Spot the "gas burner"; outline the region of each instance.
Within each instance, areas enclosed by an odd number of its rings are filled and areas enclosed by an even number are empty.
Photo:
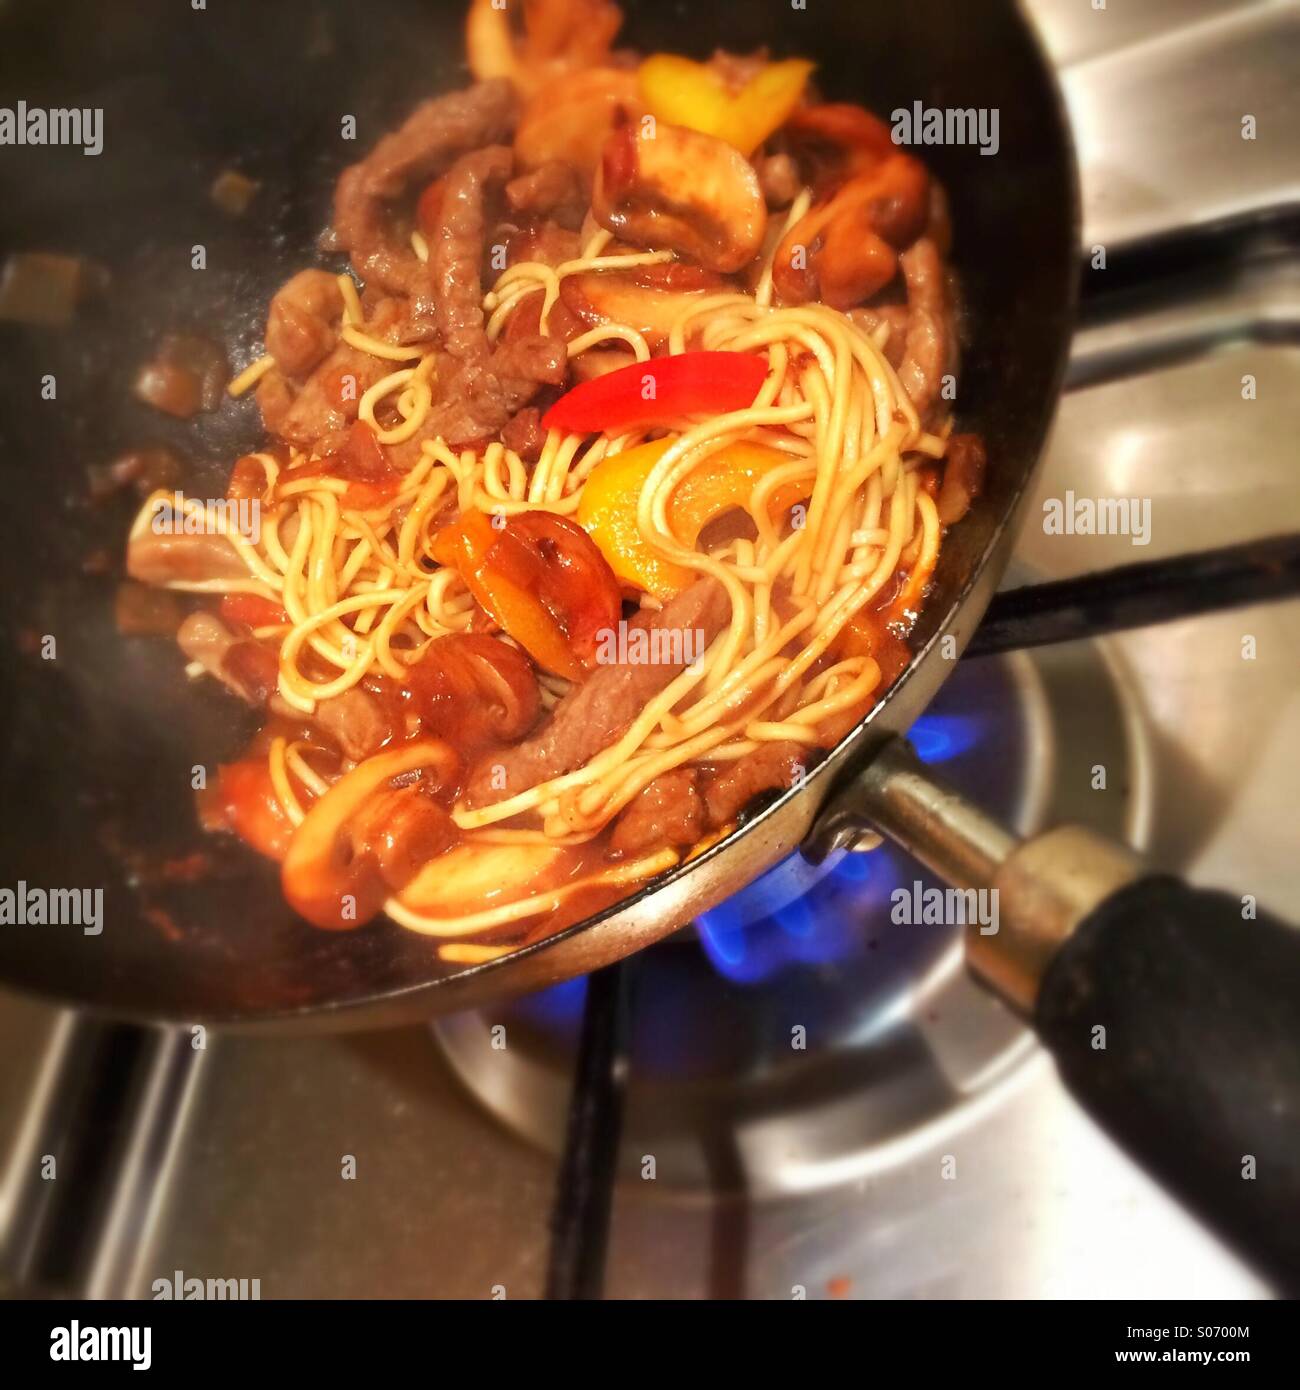
[[[935,1126],[961,1125],[1011,1081],[1035,1049],[1030,1033],[968,978],[961,966],[960,928],[950,925],[900,925],[891,920],[895,890],[923,894],[942,885],[903,852],[886,846],[866,854],[838,852],[816,867],[797,854],[630,966],[630,1069],[620,1154],[623,1176],[634,1176],[652,1155],[657,1181],[680,1190],[768,1197],[808,1192],[867,1176],[931,1137]],[[963,663],[910,736],[923,758],[942,767],[946,779],[1026,834],[1051,821],[1078,820],[1143,846],[1151,797],[1148,754],[1123,672],[1099,643]],[[552,1152],[562,1148],[586,983],[575,980],[514,1004],[440,1019],[431,1026],[451,1066],[473,1096],[512,1131]]]

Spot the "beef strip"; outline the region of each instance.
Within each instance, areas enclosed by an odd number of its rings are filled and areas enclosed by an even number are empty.
[[[228,578],[248,578],[248,569],[239,554],[224,535],[210,532],[190,534],[143,531],[129,542],[127,554],[127,573],[132,578],[146,584],[165,585],[173,581],[197,581]]]
[[[793,741],[777,741],[764,744],[747,756],[721,766],[704,780],[703,798],[709,825],[716,829],[729,823],[759,794],[778,787],[787,788],[793,785],[801,770],[805,770],[813,750]]]
[[[273,713],[301,722],[303,715],[277,695],[278,657],[270,646],[237,635],[214,613],[199,609],[186,617],[175,637],[183,653],[251,706],[268,707]],[[317,702],[311,722],[337,745],[345,757],[357,762],[378,752],[397,732],[389,710],[378,695],[360,687],[355,687]]]
[[[539,459],[546,442],[547,432],[541,425],[541,411],[536,407],[529,406],[520,411],[501,429],[501,440],[504,445],[518,454],[525,462],[536,463]]]
[[[901,367],[906,349],[909,312],[904,304],[888,304],[872,307],[862,307],[849,310],[846,316],[862,329],[873,336],[882,323],[888,326],[888,334],[884,342],[883,353],[887,360],[896,370]]]
[[[355,418],[361,396],[392,369],[393,365],[341,341],[300,386],[277,370],[269,371],[258,385],[256,397],[266,428],[279,437],[305,449],[312,449],[317,443],[345,428]],[[350,376],[353,380],[346,394],[340,393],[340,383]]]
[[[627,854],[638,854],[666,846],[689,846],[698,842],[706,827],[704,805],[697,789],[698,772],[690,768],[677,768],[661,774],[646,786],[626,807],[615,824],[611,839],[612,849]]]
[[[926,420],[939,396],[943,375],[951,370],[955,346],[947,272],[935,241],[928,236],[919,239],[901,255],[900,262],[908,293],[908,319],[902,360],[898,368],[899,378],[922,419]]]
[[[874,705],[878,692],[873,692],[867,699],[822,720],[817,727],[818,744],[816,748],[788,740],[765,743],[749,755],[718,767],[704,777],[702,794],[709,827],[716,829],[730,824],[755,797],[767,791],[790,788],[821,756],[821,750],[833,748],[860,722]]]
[[[412,300],[413,319],[429,332],[434,324],[433,284],[426,267],[391,227],[392,203],[418,182],[431,180],[446,171],[459,155],[506,138],[514,123],[515,103],[512,86],[504,80],[493,80],[422,103],[399,129],[383,137],[365,159],[343,171],[335,190],[333,244],[349,253],[358,275],[392,293],[405,295]]]
[[[355,419],[360,399],[367,389],[392,371],[395,365],[340,340],[303,380],[297,381],[284,371],[273,368],[259,383],[256,396],[266,429],[289,442],[321,454],[331,452],[338,434]],[[383,341],[402,342],[410,327],[406,301],[394,297],[376,300],[365,325],[366,333]],[[349,376],[353,379],[347,392],[340,392],[340,384]]]
[[[580,175],[574,167],[561,161],[548,161],[530,172],[517,176],[506,185],[505,193],[508,206],[515,213],[549,216],[563,228],[576,232],[581,226],[589,204],[589,198]]]
[[[761,189],[769,209],[776,210],[788,208],[801,191],[803,183],[797,160],[788,153],[775,153],[755,160]]]
[[[685,667],[667,662],[655,664],[604,664],[563,699],[539,734],[523,743],[495,755],[471,775],[466,795],[471,805],[487,805],[518,794],[531,787],[576,769],[618,739],[650,700],[670,684]],[[706,648],[730,619],[730,603],[723,585],[713,578],[702,578],[691,585],[658,612],[641,612],[630,626],[664,630],[702,631]],[[505,774],[494,778],[494,768]]]
[[[200,610],[188,615],[177,631],[176,640],[184,654],[249,704],[260,707],[266,703],[275,687],[277,666],[275,652],[259,643],[236,636],[215,614]]]
[[[336,742],[344,756],[354,761],[359,761],[378,752],[397,732],[382,701],[374,694],[357,685],[339,694],[317,701],[312,721]]]
[[[224,657],[237,638],[213,613],[201,610],[190,614],[181,625],[176,635],[177,642],[186,657],[199,663],[207,672],[224,681],[222,665]]]
[[[502,223],[497,228],[508,245],[507,264],[511,266],[524,262],[538,261],[553,268],[580,257],[583,241],[577,230],[567,228],[550,219],[523,227]],[[512,323],[519,318],[529,301],[525,301],[511,317]]]
[[[437,301],[437,322],[445,349],[462,367],[461,387],[471,415],[488,431],[498,431],[514,413],[529,402],[541,383],[563,384],[568,366],[564,343],[538,334],[503,340],[494,348],[486,335],[479,268],[484,258],[485,206],[486,188],[508,180],[514,162],[509,148],[494,145],[459,158],[446,177],[440,226],[430,248],[430,263]]]
[[[951,435],[945,457],[942,481],[936,500],[939,519],[944,526],[954,525],[966,515],[973,501],[981,493],[987,466],[987,455],[981,436],[969,433]]]

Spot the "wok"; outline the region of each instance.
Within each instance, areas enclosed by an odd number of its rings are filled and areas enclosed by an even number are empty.
[[[1255,920],[1243,946],[1239,903],[1144,877],[1131,853],[1074,828],[1022,845],[928,781],[894,741],[925,707],[977,626],[1010,552],[1015,516],[1052,417],[1070,339],[1077,266],[1077,183],[1058,94],[1030,33],[1011,4],[915,0],[888,6],[755,0],[742,6],[630,3],[623,41],[645,50],[772,49],[816,58],[823,92],[886,112],[913,104],[998,110],[1000,151],[930,145],[921,152],[950,195],[964,305],[959,425],[984,435],[991,462],[988,490],[948,538],[907,671],[802,787],[775,798],[722,843],[610,910],[492,963],[463,968],[439,964],[430,941],[383,922],[342,934],[308,928],[282,903],[274,867],[203,835],[194,821],[191,771],[232,758],[250,730],[222,692],[190,687],[170,643],[119,636],[101,551],[118,567],[134,499],[89,503],[84,470],[132,447],[168,444],[186,459],[185,492],[220,496],[231,461],[261,437],[255,405],[245,400],[182,426],[133,402],[129,379],[164,331],[197,331],[225,343],[239,365],[257,355],[268,297],[294,270],[315,262],[335,175],[429,92],[463,84],[462,5],[396,0],[362,6],[227,0],[204,10],[157,0],[117,8],[75,0],[58,6],[9,6],[0,20],[0,104],[102,107],[104,150],[3,148],[0,236],[5,248],[79,254],[109,272],[110,284],[63,330],[3,326],[8,536],[2,553],[6,634],[3,885],[104,888],[103,933],[60,927],[0,927],[0,980],[62,1001],[142,1021],[210,1022],[263,1029],[388,1025],[464,1008],[590,971],[665,936],[798,849],[858,843],[878,824],[960,886],[996,886],[1002,895],[1000,933],[970,938],[971,966],[1037,1025],[1077,1095],[1175,1188],[1285,1280],[1300,1266],[1294,1222],[1281,1216],[1300,1190],[1297,1149],[1284,1118],[1300,1093],[1293,1005],[1300,989],[1295,939],[1279,924]],[[231,220],[207,196],[214,177],[234,166],[261,184],[249,214]],[[1257,1179],[1242,1181],[1242,1154],[1256,1156]]]

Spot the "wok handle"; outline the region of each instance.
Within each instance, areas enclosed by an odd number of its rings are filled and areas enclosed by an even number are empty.
[[[966,959],[973,973],[1031,1022],[1076,1099],[1133,1157],[1285,1292],[1300,1290],[1300,973],[1300,932],[1241,898],[1150,874],[1133,852],[1082,826],[1063,826],[1020,842],[929,774],[900,739],[887,744],[855,785],[855,793],[820,822],[813,843],[821,849],[847,842],[851,822],[862,834],[864,817],[956,887],[995,890],[996,926],[967,925]]]
[[[1300,932],[1266,913],[1244,920],[1242,899],[1224,893],[1192,888],[1176,879],[1149,876],[1111,894],[1081,922],[1050,963],[1040,985],[1033,1021],[1076,1099],[1165,1185],[1291,1294],[1300,1283]]]

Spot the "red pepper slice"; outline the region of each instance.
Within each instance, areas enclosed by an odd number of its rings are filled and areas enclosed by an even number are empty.
[[[633,364],[579,385],[555,402],[542,419],[543,427],[576,433],[618,432],[633,426],[676,419],[683,416],[724,414],[751,406],[768,372],[765,358],[745,353],[698,351]]]
[[[263,855],[276,860],[283,860],[294,828],[283,809],[273,787],[265,757],[259,757],[219,766],[216,790],[216,802],[225,823],[237,836]]]
[[[289,620],[284,607],[258,595],[246,593],[233,593],[223,596],[220,605],[220,616],[228,623],[241,624],[250,628],[287,624]]]

